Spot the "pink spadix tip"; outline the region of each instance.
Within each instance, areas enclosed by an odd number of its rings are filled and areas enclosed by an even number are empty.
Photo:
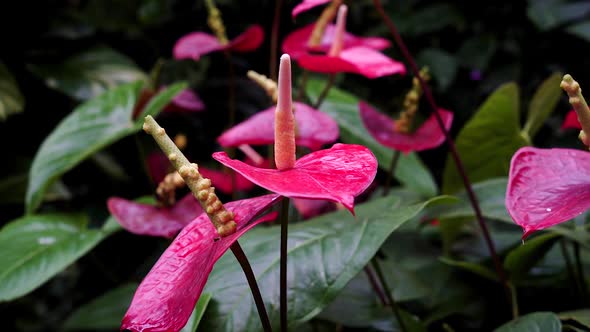
[[[338,56],[341,52],[343,48],[344,44],[344,37],[346,30],[346,18],[348,9],[346,5],[341,5],[338,11],[335,32],[334,39],[328,54],[330,56]]]
[[[292,104],[291,79],[291,63],[289,54],[283,54],[280,59],[280,64],[278,78],[278,96],[277,105],[275,113],[275,143],[274,147],[275,163],[278,170],[284,170],[293,168],[296,160],[295,129],[295,122]]]

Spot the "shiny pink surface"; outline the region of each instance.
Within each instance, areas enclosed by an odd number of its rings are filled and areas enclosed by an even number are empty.
[[[337,123],[328,115],[316,110],[305,104],[296,102],[295,105],[295,118],[297,125],[296,145],[300,146],[304,146],[314,150],[318,150],[325,144],[332,143],[338,139],[339,133],[339,129]],[[266,145],[274,143],[274,127],[275,111],[276,107],[272,107],[260,112],[223,133],[217,140],[222,147],[234,147],[242,144],[255,145]]]
[[[373,138],[383,145],[396,150],[406,153],[434,148],[442,144],[445,140],[445,136],[438,124],[434,113],[415,131],[409,134],[399,133],[394,130],[395,121],[388,116],[379,112],[366,103],[360,101],[359,106],[360,115],[363,123]],[[439,109],[438,111],[442,118],[446,129],[449,130],[452,124],[453,117],[453,113],[443,109]]]
[[[574,110],[570,110],[567,114],[562,124],[561,129],[577,129],[581,130],[582,128],[577,115],[575,111]]]
[[[283,52],[289,54],[292,59],[296,60],[301,56],[309,53],[308,41],[315,25],[315,23],[294,31],[286,37],[282,45]],[[382,50],[391,46],[391,44],[387,39],[376,37],[359,37],[345,31],[344,38],[344,49],[361,46],[367,47],[376,50]],[[328,52],[333,42],[336,30],[335,24],[329,24],[326,28],[319,47],[313,51]]]
[[[199,166],[199,172],[203,177],[208,178],[212,181],[212,186],[216,188],[219,191],[226,194],[231,194],[234,190],[233,186],[232,173],[236,175],[236,190],[241,191],[247,191],[253,189],[256,185],[241,175],[231,171],[227,172],[220,170],[214,170]],[[268,160],[265,160],[262,167],[266,167],[267,168],[270,164]],[[245,163],[251,165],[255,165],[252,161],[246,158]]]
[[[377,160],[370,150],[363,146],[350,144],[336,144],[331,148],[314,152],[303,157],[296,161],[294,168],[281,171],[273,169],[256,168],[237,160],[232,160],[223,152],[214,153],[213,158],[242,175],[261,187],[286,197],[294,198],[323,199],[342,203],[348,209],[353,213],[354,197],[363,192],[372,183],[377,171]]]
[[[185,227],[163,254],[139,286],[134,296],[131,304],[123,319],[121,329],[127,329],[133,331],[155,332],[159,331],[174,332],[181,330],[186,323],[203,289],[214,264],[230,247],[240,236],[257,224],[276,218],[276,213],[270,214],[255,221],[251,220],[279,199],[279,195],[268,195],[260,197],[233,202],[225,204],[226,208],[235,213],[235,220],[238,226],[237,232],[229,236],[216,240],[218,235],[214,227],[205,214],[201,215]]]
[[[571,219],[590,208],[590,153],[585,151],[569,149],[542,149],[530,147],[525,147],[518,150],[512,158],[506,197],[506,207],[515,222],[523,228],[524,232],[523,239],[534,231],[547,228]]]
[[[142,235],[172,237],[195,218],[200,215],[203,211],[197,200],[190,193],[171,207],[157,207],[153,205],[139,203],[116,197],[109,198],[107,204],[109,211],[122,227],[132,233]]]
[[[226,45],[221,45],[215,35],[202,32],[192,32],[180,38],[176,43],[173,49],[173,57],[178,60],[183,59],[191,59],[198,61],[202,55],[221,50],[228,50],[238,52],[248,52],[257,49],[262,43],[264,36],[264,32],[261,26],[257,25],[253,25]]]
[[[292,12],[292,17],[294,18],[301,13],[310,9],[317,6],[328,3],[332,0],[304,0],[294,8]]]

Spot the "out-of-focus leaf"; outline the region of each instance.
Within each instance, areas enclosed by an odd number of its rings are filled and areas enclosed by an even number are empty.
[[[434,32],[450,26],[458,27],[463,25],[464,20],[460,13],[451,4],[434,4],[430,6],[421,6],[413,9],[412,12],[405,15],[401,15],[395,20],[402,35],[415,36],[419,36],[425,34]]]
[[[314,317],[333,300],[352,278],[358,274],[374,255],[390,234],[402,224],[418,214],[420,210],[433,201],[407,206],[399,206],[399,200],[391,197],[386,197],[357,206],[357,216],[355,221],[346,211],[338,211],[291,226],[289,230],[288,267],[289,324],[292,328]],[[204,321],[207,330],[232,331],[260,330],[260,322],[249,289],[241,271],[233,256],[227,254],[219,260],[210,276],[205,291],[213,294],[215,302],[206,313],[207,317]],[[271,321],[276,326],[278,322],[279,297],[277,289],[279,274],[279,226],[256,228],[244,235],[240,240],[256,275]]]
[[[441,257],[440,260],[444,263],[450,266],[458,268],[462,270],[470,272],[492,281],[498,281],[498,277],[496,273],[491,269],[483,265],[472,262],[463,261],[459,261],[444,257]]]
[[[573,21],[585,17],[590,11],[590,3],[584,1],[580,1],[573,3],[565,3],[560,0],[556,1],[529,1],[529,5],[527,9],[527,17],[542,31],[549,30],[565,23]]]
[[[90,157],[92,162],[106,174],[114,179],[121,180],[128,180],[129,178],[125,171],[119,163],[114,159],[112,155],[105,152],[98,152]]]
[[[555,108],[563,92],[560,87],[560,83],[562,78],[562,73],[554,73],[543,82],[537,89],[530,102],[526,122],[522,131],[531,138],[534,137],[545,121]]]
[[[507,323],[494,330],[496,332],[523,332],[527,331],[544,332],[561,332],[561,323],[557,315],[551,312],[535,312],[537,313],[532,313],[522,316],[517,319]]]
[[[584,22],[574,24],[567,27],[566,30],[569,33],[583,39],[588,42],[590,42],[590,21],[582,21]]]
[[[527,241],[522,245],[510,251],[504,260],[504,267],[508,274],[509,279],[516,281],[524,279],[527,275],[528,271],[536,265],[554,245],[556,241],[560,239],[560,235],[556,233],[546,233]]]
[[[25,101],[23,96],[20,91],[16,81],[5,65],[0,61],[0,121],[4,121],[9,115],[22,112],[24,108]]]
[[[203,316],[208,305],[213,295],[205,293],[200,296],[198,301],[186,325],[180,332],[193,332],[197,331],[197,329]]]
[[[29,69],[44,80],[47,85],[52,88],[58,90],[75,99],[82,100],[86,100],[99,96],[108,90],[116,87],[122,84],[146,79],[146,74],[136,66],[131,59],[107,47],[96,47],[70,57],[66,59],[61,63],[56,65],[47,65],[41,64],[29,65]]]
[[[26,198],[26,213],[32,213],[40,204],[45,191],[59,177],[99,150],[122,138],[140,130],[143,122],[143,116],[132,120],[132,112],[136,103],[142,85],[141,81],[119,87],[81,105],[65,118],[58,125],[42,144],[36,155],[29,173],[29,183]],[[186,88],[185,83],[177,83],[152,98],[144,110],[143,115],[156,115],[176,95]]]
[[[465,41],[459,50],[457,56],[459,60],[458,63],[462,66],[470,69],[474,69],[482,71],[486,70],[492,57],[496,51],[497,47],[496,39],[492,36],[477,36]]]
[[[579,309],[581,310],[577,310],[562,312],[558,314],[559,318],[563,321],[574,321],[579,324],[584,326],[589,329],[590,329],[590,309]]]
[[[518,86],[512,82],[500,87],[490,96],[461,130],[456,140],[456,146],[470,180],[474,183],[496,177],[507,176],[512,156],[517,149],[528,144],[527,140],[522,136],[519,121],[519,97]],[[450,193],[456,192],[464,186],[455,164],[453,158],[449,155],[446,162],[443,180],[443,193]]]
[[[118,330],[121,325],[121,321],[125,313],[138,286],[139,285],[135,283],[124,285],[110,291],[82,306],[72,313],[65,322],[63,326],[64,330],[72,331],[87,330],[91,331],[100,330]]]
[[[366,146],[375,154],[382,169],[388,170],[390,165],[393,154],[393,150],[387,148],[381,145],[374,139],[364,127],[359,114],[358,105],[359,100],[351,94],[333,87],[320,108],[320,110],[330,115],[338,122],[340,129],[341,140],[346,143],[360,144]],[[410,154],[400,156],[395,172],[395,178],[397,179],[408,188],[420,193],[426,197],[431,197],[437,194],[437,187],[431,174],[415,153],[408,153]],[[308,91],[313,100],[318,97],[326,82],[317,80],[310,80],[308,83]]]
[[[427,49],[421,52],[418,56],[418,62],[422,65],[428,66],[431,75],[442,91],[447,89],[454,80],[458,69],[458,64],[455,57],[440,49],[433,49]]]
[[[38,287],[96,246],[107,234],[97,230],[90,230],[86,229],[87,219],[82,215],[60,214],[48,214],[27,216],[10,222],[0,230],[0,282],[0,302],[13,300],[30,292]]]

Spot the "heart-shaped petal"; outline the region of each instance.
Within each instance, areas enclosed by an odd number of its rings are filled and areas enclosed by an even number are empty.
[[[116,197],[109,198],[107,204],[109,211],[122,227],[134,234],[143,235],[169,237],[173,236],[197,217],[203,213],[201,206],[192,194],[188,194],[181,200],[171,207],[159,207],[152,205],[139,203]]]
[[[178,60],[185,59],[191,59],[195,61],[199,60],[201,56],[216,51],[225,49],[228,46],[220,44],[220,43],[216,36],[202,32],[192,32],[180,38],[173,47],[173,57]]]
[[[206,167],[199,166],[199,171],[202,176],[211,180],[214,187],[221,192],[226,194],[230,194],[234,192],[232,174],[227,172],[205,168]],[[236,190],[241,191],[248,191],[254,188],[256,185],[241,175],[236,173],[235,186],[236,184]],[[261,167],[268,168],[270,164],[269,160],[264,160],[263,164],[257,166]],[[251,165],[256,165],[253,161],[247,158],[244,163]]]
[[[590,153],[585,151],[569,149],[542,149],[530,147],[525,147],[518,150],[512,158],[506,197],[506,207],[515,222],[524,229],[523,239],[534,231],[547,228],[571,219],[590,208]]]
[[[324,4],[328,3],[332,0],[304,0],[294,8],[292,12],[292,17],[294,18],[302,12],[306,11],[314,7]]]
[[[256,50],[262,43],[264,39],[264,32],[263,28],[259,25],[252,25],[246,29],[243,33],[239,35],[230,42],[229,47],[230,50],[236,52],[248,52]]]
[[[577,113],[573,110],[570,110],[567,114],[565,119],[561,127],[562,130],[569,129],[577,129],[581,130],[582,128],[580,123],[578,119]]]
[[[233,202],[224,205],[235,214],[235,220],[238,226],[236,233],[217,240],[218,234],[206,215],[202,214],[185,227],[163,254],[139,286],[134,296],[131,304],[123,319],[121,329],[127,329],[133,331],[180,331],[186,323],[200,295],[214,264],[230,247],[240,236],[257,224],[276,218],[276,212],[254,221],[250,221],[281,198],[273,194],[260,197]]]
[[[342,50],[338,56],[318,55],[305,54],[300,56],[297,60],[298,64],[303,68],[315,72],[334,74],[344,72],[359,74],[371,79],[396,74],[404,75],[406,72],[405,66],[401,63],[391,59],[376,50],[366,47],[359,46]]]
[[[303,28],[296,30],[288,35],[285,39],[282,45],[283,53],[289,54],[291,58],[296,60],[301,56],[309,53],[308,41],[315,26],[315,23]],[[343,41],[343,49],[361,46],[367,47],[378,51],[383,50],[391,46],[391,44],[387,39],[376,37],[359,37],[345,31]],[[327,25],[319,47],[313,51],[317,51],[327,53],[332,45],[336,31],[336,26],[332,24]]]
[[[331,148],[314,152],[303,157],[296,161],[292,169],[282,170],[258,168],[248,165],[240,161],[230,159],[225,152],[214,153],[213,158],[242,175],[259,186],[286,197],[313,199],[323,199],[342,203],[348,209],[353,213],[354,197],[363,192],[372,183],[377,171],[377,162],[375,157],[369,149],[361,145],[345,144],[336,144]]]
[[[338,124],[328,115],[312,108],[306,104],[295,102],[295,118],[297,125],[296,145],[300,146],[304,146],[314,150],[318,150],[325,144],[331,143],[337,140],[339,135],[339,131]],[[235,147],[243,144],[254,145],[266,145],[274,143],[274,129],[275,113],[276,105],[270,108],[260,112],[223,133],[217,140],[222,147]]]
[[[367,129],[373,138],[383,145],[396,150],[406,153],[413,151],[420,151],[437,147],[445,141],[445,135],[439,126],[434,113],[415,131],[409,134],[400,133],[395,131],[395,121],[386,115],[379,112],[364,102],[359,102],[360,115],[364,125]],[[452,125],[453,113],[443,109],[439,109],[438,112],[442,118],[447,132]]]

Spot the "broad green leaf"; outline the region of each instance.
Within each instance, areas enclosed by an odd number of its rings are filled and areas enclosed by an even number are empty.
[[[512,82],[498,88],[485,102],[461,130],[456,140],[456,146],[470,180],[474,183],[496,177],[508,175],[511,157],[517,149],[530,143],[520,134],[519,113],[519,97],[518,86]],[[452,158],[449,153],[445,167],[443,179],[443,193],[453,193],[463,188],[463,183]]]
[[[483,71],[487,69],[491,59],[497,49],[497,44],[496,37],[492,35],[479,35],[465,40],[457,53],[458,63],[462,66],[471,69]]]
[[[380,167],[387,172],[390,166],[393,154],[393,150],[385,147],[378,143],[369,133],[363,125],[359,113],[358,107],[359,99],[353,95],[337,88],[332,88],[327,97],[320,108],[324,112],[332,116],[339,124],[341,140],[346,143],[365,145],[374,153],[378,160]],[[437,194],[437,187],[432,176],[426,166],[423,164],[415,153],[410,153],[406,155],[401,155],[394,173],[396,179],[405,186],[427,197],[431,197]],[[326,83],[319,80],[310,80],[308,83],[308,91],[313,99],[317,98]]]
[[[571,34],[583,39],[587,42],[590,42],[590,21],[582,21],[584,22],[574,24],[566,28],[566,31]]]
[[[0,121],[4,121],[9,115],[22,112],[24,108],[25,101],[23,96],[20,91],[16,81],[5,65],[0,61]]]
[[[560,87],[560,83],[562,78],[562,74],[558,72],[553,74],[544,81],[537,89],[530,102],[526,122],[522,131],[531,138],[534,137],[545,121],[555,108],[563,93]]]
[[[401,35],[416,36],[424,35],[428,33],[432,33],[451,26],[457,28],[463,26],[464,22],[464,19],[454,6],[450,4],[435,4],[428,6],[422,6],[414,8],[411,13],[407,13],[393,19],[398,24]]]
[[[579,19],[590,13],[590,3],[584,1],[580,1],[572,3],[565,3],[562,1],[529,1],[529,5],[527,9],[527,17],[542,31],[549,30],[565,23]]]
[[[289,226],[288,267],[289,325],[294,327],[309,320],[321,312],[363,268],[367,264],[390,234],[402,224],[417,215],[425,206],[433,201],[407,206],[400,206],[398,198],[386,197],[357,206],[357,218],[352,217],[347,211],[339,211]],[[217,262],[204,291],[213,294],[214,303],[206,313],[205,330],[226,331],[253,331],[261,329],[258,316],[247,283],[239,266],[232,255],[226,254]],[[278,313],[279,303],[278,289],[279,277],[279,248],[280,226],[259,227],[248,232],[240,240],[256,275],[271,321],[276,326],[279,321]]]
[[[208,305],[212,297],[211,294],[201,294],[197,303],[186,325],[180,332],[193,332],[197,331],[197,329],[203,316]]]
[[[590,309],[579,309],[581,310],[577,310],[562,312],[558,314],[559,318],[563,321],[575,321],[575,322],[584,326],[589,329],[590,329]]]
[[[531,269],[538,263],[560,238],[560,235],[556,233],[546,233],[527,241],[522,245],[510,251],[504,260],[504,267],[508,274],[509,279],[515,281],[519,281],[525,278],[530,269]]]
[[[419,63],[422,65],[428,66],[430,73],[434,80],[438,85],[439,88],[444,91],[449,87],[454,80],[458,70],[458,64],[456,58],[450,54],[440,49],[432,48],[423,51],[419,54],[418,59]]]
[[[41,203],[44,192],[55,180],[93,154],[122,138],[140,130],[143,122],[143,116],[132,120],[132,114],[142,83],[137,82],[121,86],[81,105],[59,123],[50,135],[43,142],[36,155],[29,173],[29,181],[26,198],[26,213],[32,213]],[[185,84],[181,83],[174,85],[152,98],[144,110],[144,114],[155,115],[177,94],[185,88]]]
[[[483,265],[473,262],[463,261],[459,261],[455,260],[445,257],[441,257],[440,260],[444,263],[450,266],[458,268],[462,270],[467,271],[480,276],[489,280],[496,282],[499,280],[497,275],[495,271]]]
[[[535,312],[537,313],[532,313],[522,316],[517,319],[507,323],[494,330],[496,332],[526,332],[530,331],[541,332],[561,332],[561,323],[557,315],[551,312]]]
[[[9,223],[0,230],[0,292],[0,302],[12,300],[28,293],[36,288],[71,264],[98,244],[107,234],[97,230],[90,230],[86,228],[87,219],[82,215],[60,214],[47,214],[26,216]]]
[[[98,96],[111,89],[123,84],[146,79],[146,75],[134,64],[132,60],[110,48],[101,46],[93,48],[72,56],[66,59],[60,64],[47,64],[29,65],[29,69],[34,73],[44,79],[46,84],[52,88],[58,90],[75,99],[82,100],[90,99]]]
[[[124,285],[110,291],[80,307],[70,315],[63,325],[64,330],[71,331],[75,331],[86,330],[90,331],[101,330],[109,330],[114,331],[120,328],[122,319],[127,309],[138,286],[139,285],[135,283]]]

